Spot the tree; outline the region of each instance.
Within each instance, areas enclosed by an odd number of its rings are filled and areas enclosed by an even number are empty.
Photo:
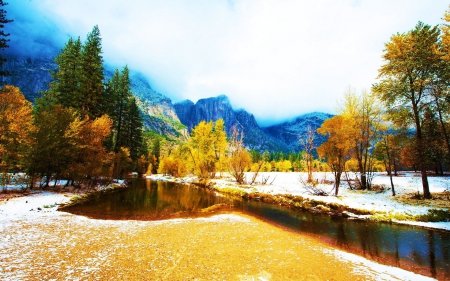
[[[214,178],[216,171],[216,164],[219,160],[225,149],[224,150],[223,141],[226,145],[226,135],[224,131],[223,120],[218,119],[213,127],[213,121],[208,122],[202,121],[192,130],[191,136],[187,144],[187,149],[194,172],[200,179]]]
[[[357,95],[355,90],[348,88],[345,98],[344,104],[340,110],[342,114],[347,115],[349,119],[352,119],[356,129],[353,143],[354,141],[352,152],[354,158],[356,159],[359,173],[359,185],[362,190],[371,189],[371,184],[374,174],[374,166],[375,158],[372,153],[375,145],[379,138],[380,127],[383,120],[382,109],[377,103],[373,95],[366,91],[362,91],[361,95]]]
[[[0,8],[0,50],[4,50],[4,49],[9,47],[8,43],[10,40],[6,38],[10,36],[10,34],[9,33],[5,33],[4,28],[7,23],[13,22],[13,20],[7,19],[7,12],[4,8]],[[6,58],[0,56],[0,76],[8,76],[10,72],[3,70],[3,63],[7,61]],[[0,7],[4,7],[9,3],[4,3],[3,0],[0,0]]]
[[[104,99],[106,112],[114,121],[111,150],[117,153],[121,147],[125,146],[127,135],[126,124],[128,120],[126,114],[130,98],[131,98],[131,93],[129,77],[129,70],[125,66],[121,73],[118,69],[116,69],[112,78],[108,82],[106,86]]]
[[[49,91],[46,94],[46,102],[53,105],[60,104],[65,107],[71,107],[77,109],[81,108],[81,102],[83,98],[80,89],[80,77],[81,67],[80,63],[82,44],[79,37],[76,41],[70,38],[60,53],[56,56],[55,61],[58,66],[56,70],[50,72],[53,79],[50,83]]]
[[[142,155],[146,155],[148,152],[146,146],[143,142],[142,130],[143,128],[143,120],[135,99],[134,96],[131,96],[128,102],[127,112],[126,113],[127,117],[126,138],[126,144],[128,148],[129,146],[130,152],[130,156],[134,163],[136,164],[137,159]]]
[[[104,88],[103,83],[104,78],[103,71],[104,70],[103,66],[102,49],[100,31],[97,24],[88,35],[85,43],[82,47],[80,61],[81,74],[80,77],[80,90],[82,99],[81,104],[81,115],[87,114],[90,117],[98,117],[102,115],[102,102]]]
[[[423,114],[427,105],[430,101],[430,92],[438,70],[441,63],[441,55],[439,52],[439,38],[440,32],[438,26],[432,27],[419,22],[414,29],[406,33],[398,34],[392,36],[390,41],[386,43],[383,57],[386,62],[379,70],[379,78],[381,81],[373,86],[373,90],[389,109],[390,117],[394,122],[398,121],[413,125],[415,129],[415,148],[422,179],[423,192],[425,198],[431,198],[427,176],[426,155],[424,140],[422,129]],[[396,111],[402,112],[404,114],[397,114]]]
[[[345,171],[345,166],[347,161],[350,157],[350,153],[353,146],[353,142],[355,133],[355,127],[352,119],[345,115],[338,115],[326,120],[325,120],[321,127],[316,132],[328,137],[326,142],[322,143],[323,144],[316,149],[320,157],[325,159],[327,164],[332,171],[335,178],[335,195],[338,195],[341,178],[342,173]]]
[[[29,145],[30,141],[28,136],[31,131],[33,131],[32,118],[32,112],[33,108],[31,103],[26,100],[24,96],[17,87],[6,85],[0,90],[0,172],[4,172],[20,170],[23,165],[25,148]]]
[[[236,127],[235,127],[231,136],[229,146],[229,150],[231,154],[229,158],[229,172],[235,179],[238,184],[243,184],[244,180],[245,172],[250,168],[252,163],[251,154],[244,148],[243,143],[243,133],[239,133]]]
[[[76,110],[82,116],[88,115],[91,120],[102,115],[103,97],[104,86],[103,85],[103,60],[101,54],[101,41],[99,29],[96,25],[88,35],[86,42],[82,45],[79,38],[76,40],[70,38],[55,60],[57,64],[57,69],[51,72],[53,80],[48,91],[44,92],[44,100],[39,103],[42,105],[53,105],[60,104],[64,107],[70,107]]]
[[[31,131],[30,135],[31,141],[31,145],[26,155],[27,165],[27,173],[32,177],[37,174],[45,179],[45,187],[48,187],[52,177],[59,178],[67,168],[71,161],[76,142],[75,135],[70,131],[73,127],[72,123],[76,120],[77,116],[76,111],[71,108],[65,108],[60,105],[55,105],[39,111],[34,115],[34,123],[36,130]]]
[[[303,138],[299,137],[300,144],[302,145],[305,153],[303,154],[304,160],[305,160],[308,174],[308,177],[307,182],[310,183],[314,180],[312,174],[314,157],[313,156],[313,151],[315,148],[314,141],[315,137],[315,133],[313,129],[309,126],[307,128],[306,134]]]
[[[66,132],[65,136],[70,138],[73,141],[71,154],[69,163],[64,175],[68,178],[79,183],[84,180],[94,183],[98,179],[111,177],[107,163],[111,161],[104,145],[104,143],[111,131],[112,121],[106,114],[94,120],[90,120],[88,117],[83,120],[77,118],[70,124],[70,128]]]
[[[395,196],[395,187],[393,182],[393,178],[394,162],[394,158],[392,146],[394,137],[393,133],[389,133],[387,126],[381,130],[381,138],[379,142],[375,146],[374,153],[378,158],[378,159],[382,160],[385,166],[387,172],[390,178],[391,188],[392,192],[392,196]]]

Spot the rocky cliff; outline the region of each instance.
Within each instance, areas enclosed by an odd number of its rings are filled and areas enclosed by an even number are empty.
[[[50,70],[54,70],[57,66],[51,58],[29,58],[25,57],[7,56],[8,61],[4,63],[3,68],[11,74],[7,77],[3,77],[2,84],[14,85],[20,88],[22,92],[28,100],[34,102],[36,98],[40,96],[39,92],[48,89],[48,85],[51,80]]]
[[[287,147],[281,142],[263,132],[257,123],[253,115],[242,109],[238,110],[233,109],[227,97],[223,95],[222,96],[198,100],[195,104],[189,100],[183,101],[174,105],[177,114],[181,122],[187,126],[190,132],[201,120],[210,121],[215,121],[220,118],[224,120],[227,133],[230,137],[235,127],[244,134],[244,143],[246,147],[260,151],[268,150],[271,151],[287,151]]]

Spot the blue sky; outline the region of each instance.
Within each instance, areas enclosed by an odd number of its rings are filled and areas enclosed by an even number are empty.
[[[10,0],[6,9],[15,22],[6,25],[11,33],[11,44],[23,52],[31,55],[37,52],[52,53],[47,50],[49,45],[62,47],[70,36],[84,38],[94,25],[98,25],[102,35],[104,60],[110,65],[121,68],[126,64],[133,70],[142,72],[149,80],[154,89],[171,98],[175,102],[190,98],[194,103],[197,99],[226,94],[235,108],[243,108],[254,114],[260,124],[266,125],[314,111],[335,113],[336,104],[343,96],[349,85],[359,91],[370,88],[375,82],[378,70],[383,63],[381,57],[384,45],[394,33],[410,31],[419,21],[432,25],[441,24],[441,19],[450,4],[446,1],[434,0],[366,0],[308,1],[286,0],[129,0]]]

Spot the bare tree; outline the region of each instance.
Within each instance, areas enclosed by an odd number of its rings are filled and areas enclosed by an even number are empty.
[[[308,127],[304,138],[300,137],[299,138],[300,143],[303,147],[305,153],[303,157],[306,163],[307,168],[308,176],[307,182],[310,183],[314,180],[312,175],[313,165],[313,155],[312,153],[315,148],[314,144],[315,134],[314,130],[309,125]]]

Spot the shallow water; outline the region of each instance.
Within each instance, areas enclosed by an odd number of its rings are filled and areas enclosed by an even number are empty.
[[[378,262],[403,268],[414,272],[444,280],[450,279],[450,232],[435,230],[429,230],[417,227],[382,223],[373,223],[320,215],[256,201],[238,200],[220,196],[208,190],[191,186],[165,182],[158,182],[142,179],[138,179],[133,181],[129,188],[106,194],[97,195],[94,199],[83,204],[67,208],[66,211],[100,219],[123,219],[158,220],[181,217],[195,217],[211,215],[218,212],[239,211],[256,217],[289,230],[316,237],[325,242],[349,252],[357,254]],[[221,206],[218,208],[209,208],[212,206]]]

